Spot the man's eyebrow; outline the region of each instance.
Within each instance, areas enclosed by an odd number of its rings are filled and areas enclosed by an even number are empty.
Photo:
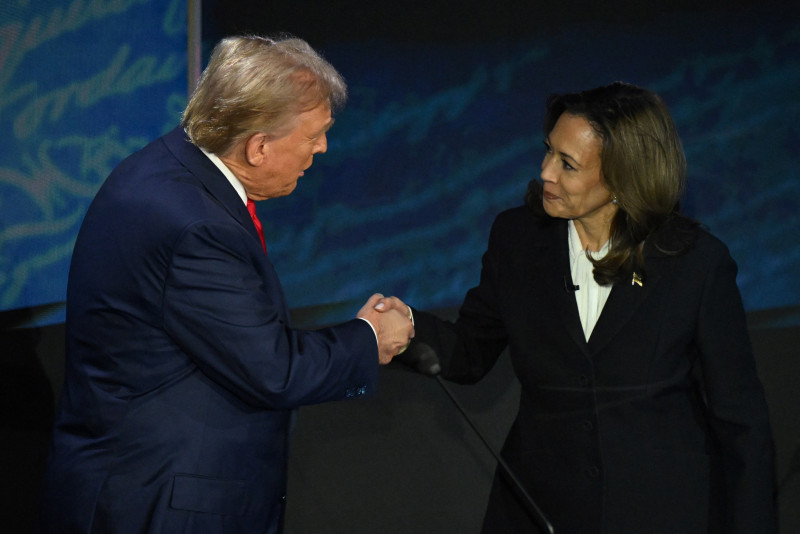
[[[325,125],[319,133],[320,134],[327,132],[332,127],[335,122],[335,118],[331,118],[329,122]]]

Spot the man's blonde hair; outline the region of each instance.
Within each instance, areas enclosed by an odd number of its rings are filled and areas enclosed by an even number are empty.
[[[225,38],[217,44],[192,96],[184,112],[181,124],[194,144],[214,154],[223,155],[241,141],[259,132],[280,136],[299,114],[323,104],[328,105],[333,112],[345,104],[347,93],[346,85],[341,75],[303,40],[294,37],[268,38],[250,35]]]

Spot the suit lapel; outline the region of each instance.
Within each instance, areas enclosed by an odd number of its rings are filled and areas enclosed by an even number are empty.
[[[611,341],[620,331],[637,313],[639,308],[660,281],[663,273],[663,258],[653,254],[645,256],[646,277],[641,281],[641,285],[633,281],[633,277],[615,285],[612,290],[589,340],[589,347],[592,353],[596,353]]]
[[[162,137],[168,149],[183,166],[192,173],[213,198],[237,221],[250,233],[260,249],[261,241],[245,204],[228,180],[216,166],[201,150],[191,143],[181,126]],[[290,324],[288,307],[283,290],[271,260],[265,253],[260,264],[269,280],[269,289],[280,296],[279,300],[282,304],[283,318],[286,324]]]
[[[546,250],[541,254],[542,260],[541,273],[555,273],[545,285],[549,300],[554,306],[561,325],[572,340],[587,356],[591,356],[607,345],[636,314],[643,303],[662,278],[664,266],[664,257],[659,254],[646,252],[647,275],[640,285],[627,280],[614,286],[587,343],[579,315],[575,293],[565,288],[565,278],[567,283],[571,282],[567,233],[568,229],[566,220],[558,220],[552,225],[543,242]]]
[[[572,281],[570,271],[567,233],[568,229],[566,220],[555,220],[545,241],[548,252],[542,255],[544,259],[544,264],[540,272],[547,273],[549,281],[545,284],[549,302],[553,304],[556,310],[558,320],[569,336],[582,351],[588,356],[589,352],[581,323],[574,291],[568,288]]]
[[[246,207],[236,191],[218,168],[201,150],[191,143],[183,129],[179,127],[163,137],[169,150],[200,182],[213,198],[217,200],[233,218],[241,224],[260,242],[260,238],[253,224]]]

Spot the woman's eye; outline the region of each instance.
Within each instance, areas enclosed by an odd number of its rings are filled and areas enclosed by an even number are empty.
[[[574,170],[574,166],[573,168],[566,160],[562,160],[562,164],[564,169],[567,170]]]

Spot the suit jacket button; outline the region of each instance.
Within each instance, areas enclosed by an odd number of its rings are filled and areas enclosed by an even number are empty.
[[[589,378],[585,375],[581,375],[578,379],[578,381],[581,386],[585,386],[589,385]]]
[[[599,468],[595,466],[593,466],[585,470],[586,475],[591,478],[596,478],[599,476],[600,472]]]

